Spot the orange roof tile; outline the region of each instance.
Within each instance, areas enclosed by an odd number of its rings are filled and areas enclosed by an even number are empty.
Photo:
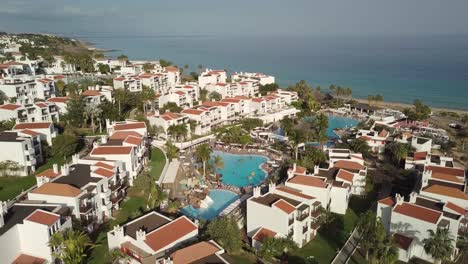
[[[121,130],[138,129],[142,128],[146,128],[146,124],[143,122],[132,122],[134,123],[118,124],[114,125],[114,130],[116,131]]]
[[[55,97],[47,99],[48,102],[62,103],[66,103],[69,99],[68,97]]]
[[[110,136],[110,139],[125,139],[129,136],[140,137],[142,137],[142,135],[134,131],[116,131],[116,132],[111,135],[113,136]]]
[[[295,176],[287,181],[288,182],[296,184],[311,186],[311,187],[326,188],[327,186],[326,182],[323,180],[319,178],[311,176],[309,176],[295,175]]]
[[[378,203],[387,204],[385,205],[394,206],[395,204],[395,200],[391,197],[388,197],[384,198],[378,201]]]
[[[19,132],[32,136],[37,136],[41,134],[37,132],[32,130],[26,129],[20,131]]]
[[[425,160],[428,153],[427,151],[423,152],[415,152],[413,155],[413,159],[416,160]]]
[[[86,96],[98,96],[102,94],[98,91],[94,90],[87,90],[81,93],[83,94],[81,95]]]
[[[46,263],[46,260],[41,258],[25,254],[21,254],[11,263],[14,264],[42,264]]]
[[[412,238],[396,233],[393,236],[393,238],[395,242],[401,248],[405,250],[408,250],[413,240]]]
[[[157,229],[146,235],[145,243],[156,252],[182,238],[192,232],[197,230],[199,228],[184,216],[183,216]]]
[[[61,175],[60,173],[56,173],[52,170],[54,169],[49,169],[45,171],[43,171],[43,172],[36,175],[36,177],[42,177],[53,178],[57,177]]]
[[[365,169],[365,167],[357,162],[354,161],[340,160],[336,162],[335,161],[334,167],[342,169],[355,170],[361,170]]]
[[[336,176],[336,177],[352,183],[353,181],[354,174],[344,170],[340,169]]]
[[[394,212],[408,216],[417,219],[435,224],[437,222],[440,217],[442,213],[423,207],[408,203],[404,203],[396,206],[393,211]]]
[[[128,136],[124,141],[126,143],[134,145],[138,145],[137,146],[141,144],[143,140],[141,137]]]
[[[266,238],[272,238],[276,236],[276,232],[270,230],[262,227],[256,232],[252,238],[254,240],[261,242]]]
[[[74,197],[78,196],[81,192],[81,190],[77,188],[67,184],[53,183],[46,183],[31,191],[31,193],[38,194],[50,195],[61,196]]]
[[[100,146],[95,148],[94,148],[91,153],[91,155],[123,155],[130,154],[133,148],[134,147],[126,146]]]
[[[95,173],[101,176],[108,178],[112,177],[115,173],[113,171],[103,168],[99,168],[94,171],[94,173]]]
[[[38,122],[34,123],[20,123],[15,125],[14,129],[44,129],[49,128],[52,124],[52,122]]]
[[[3,104],[5,105],[0,105],[0,109],[11,110],[15,110],[23,106],[15,104]]]
[[[108,170],[113,170],[114,168],[114,166],[103,162],[98,162],[93,165],[95,166],[104,168]]]
[[[193,245],[180,249],[171,254],[170,256],[172,260],[173,264],[183,264],[192,263],[214,254],[221,249],[213,243],[209,241],[203,241]]]
[[[296,168],[295,173],[300,174],[305,174],[306,172],[306,168],[301,166],[296,166]]]
[[[468,195],[459,189],[440,185],[433,185],[423,189],[423,191],[441,195],[446,196],[457,198],[465,200],[468,200]]]
[[[463,215],[467,214],[467,211],[463,208],[451,202],[447,202],[446,205],[446,207],[453,211],[457,212],[458,214]]]
[[[290,204],[284,200],[282,199],[279,200],[272,204],[272,206],[276,207],[281,210],[288,214],[290,214],[295,211],[295,207]]]
[[[40,210],[35,210],[30,216],[25,219],[32,222],[34,222],[45,225],[50,226],[55,223],[59,220],[60,216],[52,213]]]
[[[181,113],[195,115],[199,115],[205,112],[206,111],[194,109],[185,109],[181,111]]]
[[[41,108],[45,108],[49,106],[45,103],[36,103],[35,105]]]

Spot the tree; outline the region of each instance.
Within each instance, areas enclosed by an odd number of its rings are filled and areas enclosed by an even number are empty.
[[[259,91],[262,96],[263,96],[271,92],[275,91],[279,89],[279,85],[275,83],[270,83],[272,84],[260,85],[259,87]]]
[[[167,67],[172,65],[173,63],[170,61],[162,59],[159,59],[160,66],[163,67]]]
[[[75,134],[69,130],[65,130],[65,132],[64,133],[57,136],[52,140],[53,144],[52,145],[52,155],[56,157],[67,157],[73,155],[77,150],[78,144],[78,140]]]
[[[321,113],[317,115],[313,123],[314,129],[315,127],[316,138],[317,140],[320,144],[322,150],[323,150],[323,146],[328,140],[327,130],[328,128],[328,118],[325,114]]]
[[[167,111],[175,113],[180,113],[183,109],[176,104],[177,103],[171,102],[167,102],[161,109],[161,113],[163,113]]]
[[[337,216],[333,213],[331,211],[329,206],[327,206],[327,208],[320,207],[320,219],[319,217],[320,224],[326,228],[331,225],[334,221],[336,217]]]
[[[432,112],[430,107],[426,105],[420,100],[415,100],[413,104],[413,108],[405,108],[403,112],[410,120],[424,120],[428,119]]]
[[[222,95],[220,93],[216,92],[212,92],[209,94],[209,98],[210,100],[219,101],[222,99]]]
[[[224,163],[223,158],[219,155],[215,155],[217,156],[214,156],[213,162],[213,166],[215,174],[216,174],[219,169],[224,168]]]
[[[85,120],[91,120],[91,125],[92,131],[94,134],[95,130],[95,120],[99,118],[102,113],[102,111],[100,108],[96,107],[93,105],[86,105],[83,110],[83,115],[85,118]]]
[[[84,232],[78,230],[68,229],[64,232],[57,232],[52,235],[49,241],[48,245],[55,250],[52,250],[52,255],[56,258],[68,264],[80,264],[87,255],[85,251],[88,248],[92,248],[93,246],[90,239]]]
[[[292,240],[287,238],[282,237],[278,238],[274,237],[265,237],[262,242],[261,246],[258,252],[259,256],[264,259],[268,261],[272,261],[275,257],[279,257],[285,252],[289,252],[298,248],[296,243]]]
[[[146,115],[147,109],[146,105],[147,107],[148,102],[151,103],[151,108],[153,108],[154,102],[154,101],[156,98],[156,96],[155,91],[147,86],[143,86],[142,91],[140,94],[138,104]]]
[[[466,125],[468,124],[468,114],[464,114],[461,118],[462,119],[460,119],[463,124]]]
[[[280,125],[284,132],[285,132],[285,136],[293,129],[294,125],[294,121],[290,118],[287,116],[286,116],[280,121]]]
[[[18,162],[10,160],[3,160],[5,161],[0,161],[0,174],[2,177],[9,176],[11,172],[15,172],[19,170],[21,168]]]
[[[385,148],[385,151],[387,154],[395,164],[395,165],[399,165],[402,159],[405,159],[408,155],[410,151],[411,150],[409,145],[397,142],[392,142],[388,144],[387,144]]]
[[[376,259],[378,264],[379,263],[384,264],[389,264],[396,263],[398,260],[399,255],[398,250],[398,248],[390,235],[386,235],[383,241],[381,241],[375,245],[374,259]]]
[[[154,65],[150,63],[145,63],[142,68],[143,68],[143,72],[144,70],[146,73],[150,72],[153,68],[154,70]]]
[[[172,138],[178,140],[181,135],[184,139],[188,133],[188,130],[186,125],[185,124],[181,124],[179,125],[172,125],[168,127],[167,131],[169,135],[171,135]]]
[[[118,56],[117,59],[119,61],[123,62],[127,62],[128,60],[129,59],[127,55],[122,54]]]
[[[320,150],[314,147],[308,146],[307,146],[301,156],[301,165],[307,168],[308,169],[314,169],[314,166],[326,161],[326,157],[324,153]]]
[[[171,160],[177,157],[178,149],[169,139],[166,143],[166,154],[168,159]]]
[[[426,253],[431,255],[435,259],[435,263],[441,263],[442,261],[449,260],[452,256],[454,249],[453,242],[454,240],[450,237],[449,228],[437,228],[436,232],[433,230],[428,230],[429,237],[423,240],[424,248]]]
[[[199,64],[197,67],[199,71],[199,73],[201,73],[203,69],[203,65]]]
[[[169,200],[168,203],[166,211],[169,213],[176,213],[181,206],[182,204],[180,200],[176,199],[172,200]]]
[[[241,124],[242,128],[249,132],[255,128],[264,126],[263,125],[263,121],[261,119],[255,118],[246,118],[242,120],[241,119]]]
[[[208,236],[213,239],[218,243],[229,253],[235,253],[239,251],[242,247],[243,241],[242,243],[241,233],[238,227],[236,222],[233,218],[225,217],[220,217],[222,218],[217,218],[209,223],[207,227],[207,232]]]
[[[200,100],[203,102],[208,100],[208,95],[209,93],[207,89],[204,88],[200,90]]]
[[[360,215],[358,222],[356,227],[361,239],[360,238],[360,243],[361,247],[365,250],[366,254],[366,260],[369,260],[369,251],[375,249],[375,245],[380,241],[383,241],[383,237],[385,237],[385,231],[380,221],[372,211],[368,211]]]
[[[0,104],[2,105],[6,102],[7,102],[9,98],[6,95],[3,91],[0,91]]]
[[[468,127],[466,127],[458,131],[457,132],[456,136],[461,142],[463,152],[465,150],[465,146],[466,140],[468,137]]]
[[[203,174],[206,178],[206,164],[210,158],[212,151],[212,150],[208,144],[201,144],[203,145],[199,145],[195,150],[195,155],[197,158],[197,160],[202,162],[203,164]]]
[[[358,138],[359,139],[354,139],[350,141],[349,146],[351,150],[358,153],[362,153],[364,155],[368,155],[370,152],[370,147],[364,139]]]
[[[147,209],[153,209],[159,206],[167,197],[166,193],[156,184],[154,176],[150,174],[150,170],[145,170],[136,178],[134,184],[137,189],[146,196],[146,201],[145,199]]]
[[[65,89],[66,85],[64,81],[63,80],[59,80],[55,82],[55,86],[59,92],[58,96],[65,96]]]
[[[64,117],[65,117],[66,122],[75,127],[82,127],[84,123],[83,116],[83,111],[85,107],[85,103],[82,97],[80,96],[71,96],[70,100],[67,103],[67,112]]]
[[[116,247],[117,248],[109,249],[105,254],[105,258],[104,262],[107,264],[118,264],[122,262],[122,261],[126,263],[126,262],[130,260],[130,257],[126,254],[123,252],[122,252],[120,248]]]
[[[110,71],[110,66],[108,64],[104,64],[100,63],[96,66],[98,66],[98,71],[102,74],[106,74],[110,72],[111,70]]]

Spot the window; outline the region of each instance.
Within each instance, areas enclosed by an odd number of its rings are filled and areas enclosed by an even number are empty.
[[[26,155],[26,160],[29,161],[30,161],[30,159],[29,155]]]

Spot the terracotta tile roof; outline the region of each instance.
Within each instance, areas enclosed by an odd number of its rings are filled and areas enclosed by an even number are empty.
[[[266,238],[271,238],[275,237],[277,233],[266,228],[261,227],[257,232],[256,232],[252,238],[254,240],[261,242]]]
[[[468,195],[459,189],[440,185],[433,185],[423,189],[423,191],[441,195],[446,196],[457,198],[465,200],[468,200]]]
[[[457,168],[453,168],[438,166],[425,166],[425,171],[432,171],[432,178],[459,183],[463,184],[464,180],[459,178],[463,178],[465,177],[465,173],[464,169]]]
[[[5,105],[0,105],[0,109],[11,110],[15,110],[22,107],[21,105],[13,104],[3,104]]]
[[[56,75],[52,78],[57,79],[62,79],[66,77],[63,75]]]
[[[36,103],[35,105],[41,108],[45,108],[49,106],[45,103]]]
[[[447,202],[445,206],[451,210],[456,212],[461,215],[463,215],[467,214],[467,211],[463,208],[451,202]]]
[[[38,79],[37,81],[42,83],[46,83],[53,82],[53,80],[46,78],[42,78],[44,79]]]
[[[311,186],[311,187],[326,188],[327,186],[326,182],[323,180],[319,178],[311,176],[309,176],[295,175],[295,176],[287,181],[288,182],[296,184]]]
[[[361,170],[365,169],[365,167],[357,162],[354,161],[340,160],[336,162],[335,163],[333,167],[334,167],[342,169],[355,170]]]
[[[31,193],[38,194],[52,195],[59,196],[74,197],[78,196],[81,192],[81,190],[72,186],[67,184],[53,183],[46,183],[41,186],[31,191]]]
[[[281,210],[288,214],[290,214],[295,211],[295,207],[290,204],[284,200],[282,199],[279,200],[272,204],[272,206],[276,207]]]
[[[385,197],[387,198],[384,198],[378,201],[378,203],[380,203],[385,204],[390,206],[394,206],[396,203],[394,199],[395,198],[389,197]]]
[[[194,109],[185,109],[181,111],[181,113],[195,115],[200,115],[206,111]]]
[[[134,131],[116,131],[116,132],[111,135],[113,136],[110,136],[110,139],[125,139],[129,136],[140,137],[142,137],[142,135]]]
[[[165,70],[168,72],[178,72],[178,68],[173,66],[168,66],[164,68],[166,69]]]
[[[123,141],[126,143],[138,146],[139,145],[142,143],[143,139],[140,137],[129,136]]]
[[[415,152],[413,155],[413,159],[416,160],[425,160],[427,156],[428,152],[427,154],[427,151],[423,152]]]
[[[42,177],[53,178],[57,177],[61,175],[60,173],[56,173],[52,170],[54,169],[49,169],[45,171],[43,171],[43,172],[36,175],[36,177]]]
[[[176,91],[175,93],[179,95],[184,95],[187,93],[180,91]]]
[[[19,132],[32,136],[37,136],[41,134],[37,132],[32,130],[26,129],[20,131]]]
[[[234,103],[238,103],[243,99],[232,98],[225,98],[220,101],[225,102]]]
[[[162,117],[163,119],[168,121],[169,120],[173,120],[178,119],[182,117],[183,117],[183,116],[177,113],[167,112],[163,113],[165,114],[160,115],[161,119]]]
[[[114,125],[114,130],[116,131],[121,130],[138,129],[142,128],[146,128],[146,124],[143,122],[132,122],[134,123],[118,124]]]
[[[94,148],[91,153],[91,155],[125,155],[130,154],[133,148],[134,147],[126,146],[100,146],[95,148]]]
[[[183,88],[190,89],[194,87],[190,85],[184,85]]]
[[[62,103],[66,103],[69,99],[68,97],[53,97],[55,98],[50,98],[46,100],[49,102]]]
[[[384,129],[385,130],[383,130],[377,135],[380,137],[387,137],[389,133],[388,131]]]
[[[221,249],[213,243],[209,241],[203,241],[193,245],[183,248],[174,252],[170,256],[172,260],[173,264],[182,264],[193,263],[204,258],[214,254]]]
[[[401,249],[408,250],[413,240],[412,238],[396,233],[393,236],[393,238],[395,242]]]
[[[114,80],[119,81],[123,81],[127,79],[124,77],[119,77],[114,79]]]
[[[255,102],[261,102],[265,100],[264,98],[253,98],[252,101]]]
[[[115,173],[111,170],[110,170],[103,168],[99,168],[94,171],[94,173],[95,173],[99,175],[104,177],[109,178],[113,176],[114,176]]]
[[[344,170],[340,169],[337,175],[336,176],[336,177],[352,183],[353,182],[354,174]]]
[[[223,87],[227,85],[226,83],[218,83],[215,85],[219,86],[223,86]]]
[[[102,94],[98,91],[94,90],[87,90],[81,93],[83,94],[81,95],[86,96],[98,96]]]
[[[243,96],[240,95],[233,97],[239,99],[243,100],[247,100],[251,99],[247,96]]]
[[[44,129],[48,128],[53,124],[50,122],[38,122],[34,123],[20,123],[15,125],[14,129]]]
[[[99,167],[109,170],[113,170],[114,168],[114,166],[103,162],[98,162],[93,165]]]
[[[307,195],[299,191],[294,190],[294,189],[283,186],[279,186],[281,187],[276,187],[276,190],[287,193],[303,198],[308,199],[315,199],[315,197]]]
[[[28,217],[25,219],[32,222],[34,222],[45,225],[50,226],[55,223],[59,220],[60,216],[52,213],[40,210],[37,210]]]
[[[145,243],[152,249],[156,252],[182,238],[192,232],[198,230],[198,227],[185,217],[183,216],[157,229],[146,235]]]
[[[437,172],[433,172],[431,176],[431,178],[440,180],[454,182],[454,183],[463,184],[464,182],[465,181],[461,179],[456,176],[443,173]]]
[[[393,211],[394,212],[404,215],[417,219],[435,224],[436,224],[442,213],[423,207],[408,203],[404,203],[396,206]]]
[[[45,264],[46,262],[46,260],[41,258],[25,254],[21,254],[11,263],[14,264]]]

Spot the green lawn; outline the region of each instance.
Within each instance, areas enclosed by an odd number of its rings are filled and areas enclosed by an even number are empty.
[[[151,174],[156,181],[160,178],[161,174],[166,162],[164,153],[158,148],[154,147],[151,150],[151,162],[150,160]]]
[[[374,196],[370,195],[367,198],[351,197],[348,209],[345,216],[337,215],[335,220],[326,231],[322,226],[315,238],[309,243],[302,248],[293,253],[289,260],[295,263],[305,263],[306,259],[313,257],[320,263],[330,263],[337,253],[345,243],[357,223],[360,214],[366,211],[370,208],[373,197]]]
[[[15,197],[23,191],[28,189],[34,185],[36,184],[36,180],[35,176],[30,175],[32,176],[20,177],[0,177],[0,201],[4,201],[15,198]]]

